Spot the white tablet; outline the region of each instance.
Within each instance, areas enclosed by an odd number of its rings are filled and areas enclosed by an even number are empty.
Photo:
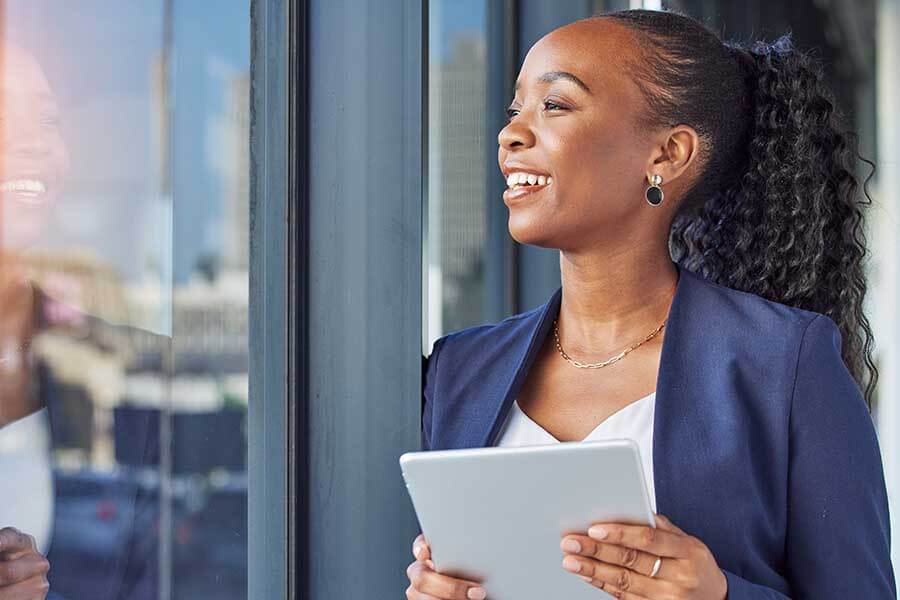
[[[435,569],[442,574],[481,582],[489,600],[546,600],[551,597],[572,600],[595,600],[613,597],[562,568],[561,538],[568,533],[585,534],[592,523],[603,521],[656,526],[636,442],[628,438],[519,447],[498,447],[410,452],[400,456],[400,465],[424,537],[430,546]]]

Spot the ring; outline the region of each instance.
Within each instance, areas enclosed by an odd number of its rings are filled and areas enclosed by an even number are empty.
[[[661,565],[661,557],[657,557],[652,570],[649,576],[649,577],[654,578],[657,573],[658,572]]]

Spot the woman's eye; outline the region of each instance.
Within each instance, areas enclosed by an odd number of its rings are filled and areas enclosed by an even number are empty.
[[[546,110],[552,110],[556,109],[565,110],[565,107],[548,100],[543,102],[543,104]],[[506,111],[507,121],[511,120],[519,111],[516,109],[508,108]]]

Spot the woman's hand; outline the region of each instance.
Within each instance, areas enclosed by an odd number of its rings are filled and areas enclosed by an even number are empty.
[[[578,574],[582,579],[616,597],[626,600],[649,600],[672,599],[695,600],[725,600],[727,596],[727,580],[707,546],[700,540],[687,534],[662,515],[656,515],[657,527],[612,523],[597,523],[591,526],[587,535],[565,535],[561,542],[561,548],[564,552],[563,568]],[[650,578],[657,557],[662,558],[656,576]]]
[[[407,574],[411,583],[406,592],[407,600],[483,600],[487,595],[477,582],[454,578],[434,572],[434,563],[430,559],[430,549],[421,533],[415,540],[413,546],[413,554],[417,559],[407,567]]]
[[[0,529],[0,600],[44,600],[49,590],[49,584],[47,576],[50,566],[46,558],[38,552],[34,538],[10,527]]]

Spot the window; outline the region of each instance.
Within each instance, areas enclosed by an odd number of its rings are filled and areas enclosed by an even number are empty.
[[[429,343],[443,333],[482,322],[485,305],[485,255],[487,234],[487,148],[497,145],[495,141],[487,138],[486,109],[487,60],[486,45],[487,8],[484,0],[434,1],[430,5],[429,36],[429,119],[427,263],[428,301],[427,311]]]
[[[15,493],[0,505],[0,527],[14,526],[34,536],[51,563],[51,591],[65,599],[247,598],[248,580],[248,471],[249,341],[251,23],[249,2],[229,0],[215,4],[176,1],[63,3],[37,0],[3,3],[0,18],[0,300],[3,304],[0,344],[6,386],[0,399],[0,475],[15,484]]]

